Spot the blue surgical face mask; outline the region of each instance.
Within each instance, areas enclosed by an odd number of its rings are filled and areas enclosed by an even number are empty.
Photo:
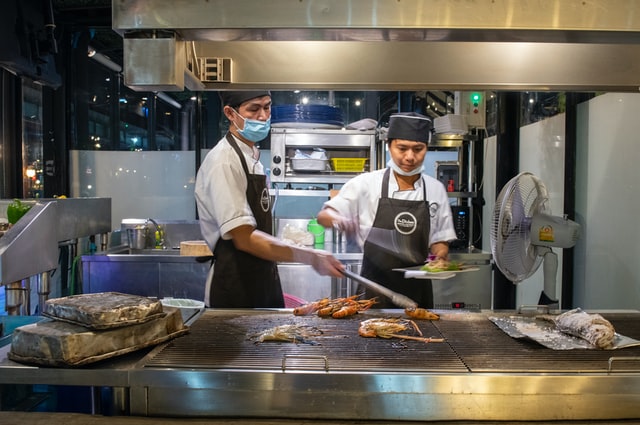
[[[264,139],[268,136],[270,129],[270,118],[265,121],[250,119],[242,117],[235,109],[233,109],[236,114],[244,121],[244,125],[242,130],[236,126],[240,135],[246,139],[255,143],[260,141]]]
[[[400,168],[392,159],[388,161],[387,166],[397,173],[398,174],[404,176],[411,176],[416,175],[422,173],[424,167],[425,166],[421,165],[408,172]]]

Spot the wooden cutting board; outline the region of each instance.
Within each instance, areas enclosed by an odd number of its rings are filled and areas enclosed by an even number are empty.
[[[204,240],[196,240],[192,241],[182,241],[180,244],[180,256],[209,256],[213,255],[211,251],[208,246]]]

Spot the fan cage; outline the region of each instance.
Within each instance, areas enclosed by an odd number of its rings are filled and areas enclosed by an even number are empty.
[[[533,274],[539,267],[543,259],[538,253],[538,248],[531,243],[530,233],[531,229],[531,220],[534,214],[543,213],[550,214],[548,191],[542,181],[531,173],[524,172],[511,179],[503,188],[499,194],[494,207],[490,231],[492,255],[496,264],[505,277],[514,283],[519,283]]]

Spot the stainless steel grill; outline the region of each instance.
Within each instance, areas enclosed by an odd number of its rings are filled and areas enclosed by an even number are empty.
[[[147,363],[145,367],[227,368],[243,368],[255,370],[300,369],[339,371],[443,371],[464,372],[468,370],[447,343],[426,343],[393,339],[364,338],[357,335],[360,321],[376,316],[361,314],[344,319],[321,318],[316,316],[294,316],[290,313],[284,314],[252,314],[245,312],[218,314],[208,311],[192,326],[189,338],[176,339]],[[272,342],[255,343],[252,337],[270,328],[286,324],[292,324],[317,328],[324,332],[321,336],[309,338],[318,345],[300,343]],[[418,322],[424,336],[443,338],[437,328],[430,322]],[[399,314],[392,314],[388,317],[403,317]]]
[[[208,310],[193,324],[190,333],[152,351],[128,372],[131,414],[144,416],[302,418],[309,419],[439,421],[472,420],[533,421],[638,419],[640,415],[640,347],[612,351],[592,350],[554,351],[528,341],[511,339],[487,318],[495,312],[444,312],[438,322],[418,322],[424,336],[442,337],[446,342],[426,344],[418,341],[359,337],[357,331],[361,320],[376,317],[404,317],[401,310],[368,311],[347,319],[323,319],[315,316],[295,317],[289,311],[227,310]],[[251,336],[284,323],[320,328],[324,334],[312,338],[317,344],[296,344],[288,342],[267,342],[256,344]],[[610,320],[621,334],[640,340],[640,314],[602,314]],[[621,356],[629,360],[609,369],[609,359]]]
[[[444,338],[446,343],[426,343],[393,339],[365,338],[358,336],[358,328],[361,321],[373,317],[380,317],[379,313],[372,311],[345,319],[330,319],[313,316],[296,317],[291,314],[208,311],[192,326],[190,336],[174,340],[148,362],[145,367],[272,370],[285,368],[298,369],[360,372],[409,371],[432,372],[607,372],[609,359],[614,356],[640,357],[640,346],[616,351],[585,350],[553,351],[534,342],[514,339],[504,333],[481,313],[444,313],[440,322],[416,321],[424,336]],[[318,345],[275,342],[254,343],[251,337],[270,328],[285,324],[315,327],[323,331],[321,336],[312,338]],[[607,315],[619,333],[640,340],[640,315],[617,313]],[[624,363],[624,371],[640,371],[640,361]],[[406,317],[399,312],[383,316]]]

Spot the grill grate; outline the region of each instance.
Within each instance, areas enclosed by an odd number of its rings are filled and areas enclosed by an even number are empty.
[[[346,319],[329,319],[312,316],[296,317],[289,312],[221,311],[207,310],[192,326],[188,335],[173,340],[151,357],[144,367],[154,367],[261,370],[287,369],[368,372],[563,372],[607,372],[609,358],[616,356],[640,357],[640,346],[611,351],[597,350],[554,351],[529,341],[512,339],[490,321],[485,314],[460,312],[442,313],[442,321],[417,321],[424,337],[445,337],[445,343],[425,343],[409,340],[370,338],[359,337],[357,331],[361,320],[381,316],[380,312],[371,310]],[[250,337],[267,329],[286,324],[315,327],[323,331],[321,336],[309,338],[319,345],[282,342],[255,343]],[[603,315],[612,322],[618,332],[631,338],[640,339],[640,314],[615,314]],[[627,362],[615,371],[640,371],[640,362]],[[406,317],[399,313],[386,315],[390,317]]]
[[[208,310],[194,323],[186,337],[175,339],[146,363],[145,367],[185,367],[192,368],[265,370],[282,369],[284,363],[286,369],[345,371],[440,371],[467,372],[466,368],[447,343],[424,343],[419,341],[360,337],[357,333],[360,321],[379,316],[363,313],[344,319],[330,319],[313,316],[294,317],[290,312],[280,313],[257,314],[249,312],[216,312]],[[314,327],[324,331],[321,336],[309,338],[319,345],[283,342],[271,342],[255,343],[250,337],[270,328],[288,324]],[[418,324],[425,337],[442,337],[431,322],[421,320]],[[398,313],[389,317],[403,317]]]
[[[631,347],[618,350],[551,350],[532,341],[513,339],[502,331],[482,314],[456,314],[434,323],[466,365],[473,372],[599,372],[606,372],[608,368],[608,359],[614,356],[622,356],[629,357],[640,356],[640,347]],[[640,339],[640,315],[617,314],[604,315],[611,321],[618,333],[636,339]],[[640,371],[640,361],[625,363],[626,370]],[[495,317],[500,314],[490,314]]]

